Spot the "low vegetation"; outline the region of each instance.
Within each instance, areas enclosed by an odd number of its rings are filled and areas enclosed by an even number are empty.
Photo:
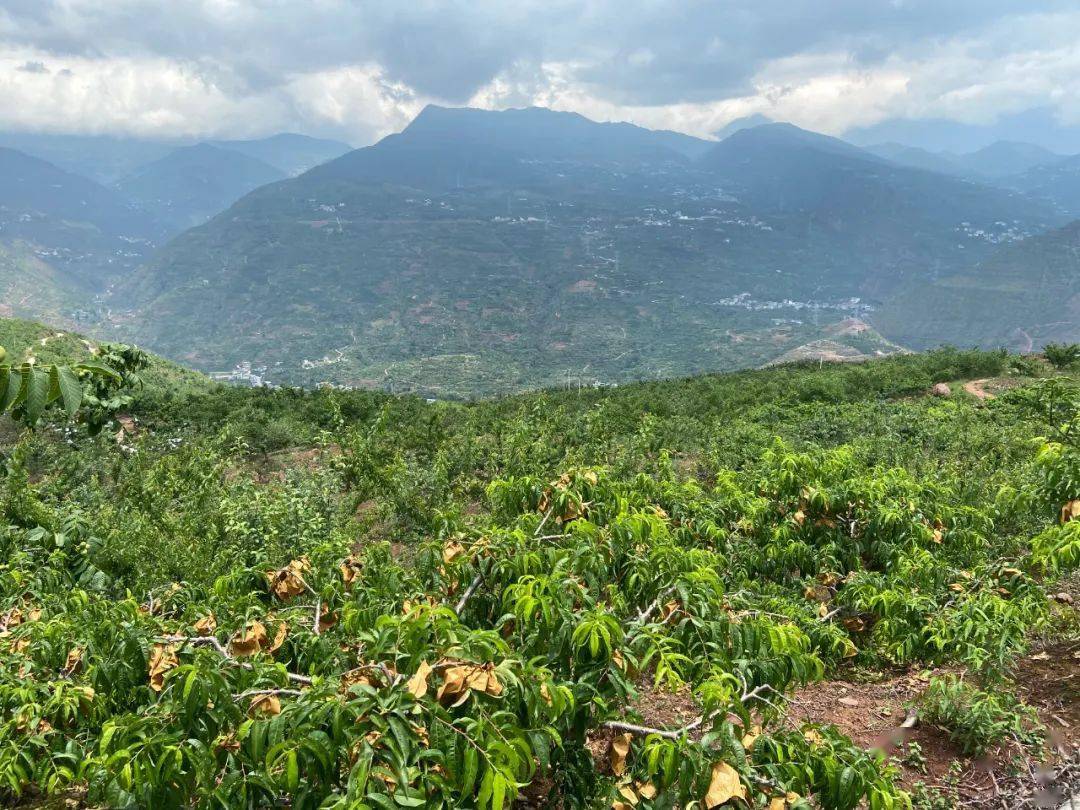
[[[0,799],[29,802],[50,795],[107,807],[502,807],[549,801],[568,807],[900,808],[912,804],[893,763],[825,724],[792,722],[786,697],[801,684],[858,671],[943,665],[978,674],[978,686],[949,680],[933,684],[923,711],[976,751],[1038,728],[1011,721],[1013,664],[1037,634],[1053,635],[1065,621],[1051,597],[1080,557],[1080,392],[1074,379],[1005,353],[940,351],[852,366],[816,364],[595,391],[551,392],[463,405],[361,392],[195,388],[176,378],[170,388],[129,389],[117,428],[92,437],[49,410],[33,430],[10,427],[0,488]],[[935,383],[1000,376],[1025,380],[992,400],[925,395]],[[692,697],[695,719],[675,726],[652,713],[650,699],[672,693]]]

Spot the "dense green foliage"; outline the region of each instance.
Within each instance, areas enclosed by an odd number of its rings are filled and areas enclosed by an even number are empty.
[[[946,351],[851,366],[798,366],[613,389],[544,393],[463,405],[359,392],[227,389],[148,394],[131,405],[139,430],[123,439],[25,432],[5,449],[0,550],[0,788],[5,796],[85,790],[89,803],[124,806],[505,807],[521,792],[549,788],[569,807],[714,807],[740,795],[755,807],[890,808],[909,803],[885,758],[861,750],[830,727],[780,724],[785,690],[852,667],[952,661],[985,674],[987,688],[1006,688],[1012,661],[1053,617],[1046,592],[1080,561],[1080,519],[1062,523],[1062,506],[1080,496],[1080,394],[1072,378],[1043,379],[1042,365],[998,353]],[[657,727],[640,696],[685,686],[692,691],[704,719],[689,730]],[[1030,382],[989,402],[925,396],[933,382],[1012,374]]]

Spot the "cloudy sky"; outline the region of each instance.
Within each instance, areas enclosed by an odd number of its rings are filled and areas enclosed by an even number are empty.
[[[0,0],[0,129],[195,137],[251,137],[284,130],[339,137],[360,146],[401,128],[428,102],[496,108],[534,104],[575,111],[600,120],[622,120],[709,137],[735,119],[756,114],[863,141],[896,138],[941,148],[1000,137],[1023,137],[1057,149],[1080,151],[1080,4],[1072,0],[548,0],[445,2],[420,0]]]

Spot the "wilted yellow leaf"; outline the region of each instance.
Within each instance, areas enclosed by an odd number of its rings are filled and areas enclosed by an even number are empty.
[[[157,692],[162,692],[164,675],[179,664],[176,654],[176,649],[173,645],[155,644],[151,651],[149,662],[150,687]]]
[[[615,776],[620,776],[626,771],[626,761],[629,753],[632,736],[629,732],[613,737],[609,753],[609,760],[612,772]]]
[[[456,541],[450,541],[444,546],[442,555],[444,564],[448,564],[466,552],[466,548],[460,543]]]
[[[743,747],[746,751],[752,750],[754,744],[762,732],[762,727],[759,725],[754,725],[743,737],[741,742]]]
[[[784,797],[773,797],[770,801],[768,808],[768,810],[785,810],[788,805]]]
[[[407,689],[415,698],[420,699],[428,692],[428,679],[433,670],[431,666],[425,661],[421,661],[415,674],[411,677],[407,683]]]
[[[746,789],[741,782],[738,772],[724,761],[713,764],[711,780],[704,802],[705,808],[715,808],[736,797],[746,799]]]

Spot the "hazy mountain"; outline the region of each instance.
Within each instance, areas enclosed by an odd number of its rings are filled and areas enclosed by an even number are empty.
[[[251,140],[224,140],[210,142],[215,146],[243,154],[276,168],[285,175],[294,176],[351,151],[352,147],[341,141],[314,138],[309,136],[292,133],[280,133],[266,138]]]
[[[255,188],[284,178],[285,174],[276,168],[244,154],[208,144],[178,148],[161,159],[140,168],[117,184],[120,191],[169,225],[171,231],[178,232],[206,221]]]
[[[871,153],[897,164],[945,174],[961,176],[966,175],[968,171],[957,155],[946,152],[935,153],[928,150],[893,142],[868,145],[864,148]]]
[[[1035,166],[1020,174],[1006,178],[1001,181],[1035,198],[1049,203],[1074,216],[1080,216],[1080,154],[1047,164]]]
[[[733,120],[723,127],[713,133],[716,140],[722,140],[740,130],[771,124],[776,122],[762,114],[756,113],[751,115],[738,118]]]
[[[205,368],[248,360],[271,367],[274,380],[313,383],[321,380],[461,395],[574,381],[614,381],[758,364],[821,339],[831,323],[865,314],[908,279],[929,279],[988,255],[999,241],[1036,232],[1052,220],[1047,210],[1020,195],[897,165],[836,139],[779,124],[739,131],[718,144],[540,109],[495,112],[428,107],[405,131],[288,180],[256,189],[212,221],[178,236],[112,298],[118,327],[153,348]]]
[[[1002,246],[987,259],[970,268],[943,277],[929,284],[910,285],[895,296],[871,320],[885,335],[914,348],[926,348],[946,342],[961,346],[1007,347],[1027,352],[1053,341],[1080,342],[1080,221],[1066,226],[1016,243]]]
[[[0,313],[46,315],[60,322],[74,309],[88,307],[89,296],[114,276],[126,274],[149,254],[152,239],[160,232],[155,222],[114,190],[13,149],[0,148],[0,303]]]
[[[49,162],[68,171],[94,180],[103,185],[109,185],[133,171],[139,166],[161,158],[181,144],[176,142],[105,136],[12,132],[0,133],[0,146],[15,149]]]
[[[0,132],[0,147],[13,148],[52,163],[71,172],[93,179],[104,185],[110,185],[133,174],[142,167],[161,159],[180,147],[197,145],[189,139],[149,139],[100,135],[83,135],[19,132]],[[259,139],[208,141],[212,145],[251,157],[276,168],[285,175],[295,175],[350,151],[352,147],[340,141],[321,139],[293,133],[282,133]]]
[[[738,131],[719,143],[701,158],[698,163],[726,180],[735,195],[761,209],[810,212],[838,227],[863,233],[869,225],[884,229],[909,228],[917,222],[926,235],[939,230],[942,223],[1020,221],[1034,225],[1052,219],[1051,211],[1015,193],[908,166],[902,166],[838,139],[804,130],[789,124],[771,124]]]
[[[973,152],[961,154],[946,151],[934,152],[917,147],[896,143],[881,143],[865,147],[867,151],[896,163],[907,166],[974,179],[993,184],[1011,185],[1006,179],[1036,167],[1051,164],[1062,159],[1062,156],[1040,146],[1022,142],[999,141]]]
[[[973,152],[959,157],[959,162],[970,173],[988,178],[999,178],[1021,173],[1038,166],[1049,164],[1060,160],[1062,156],[1035,144],[1009,141],[999,141]]]
[[[145,236],[150,229],[149,221],[120,194],[84,177],[66,171],[50,163],[13,149],[0,148],[0,209],[4,233],[33,233],[42,228],[88,226],[100,232],[111,235]]]

